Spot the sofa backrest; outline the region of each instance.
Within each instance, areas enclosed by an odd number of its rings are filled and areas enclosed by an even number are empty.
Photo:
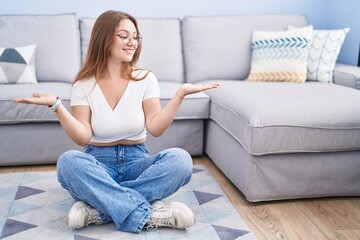
[[[139,29],[143,37],[142,52],[139,61],[137,65],[142,68],[146,68],[152,70],[159,81],[177,82],[181,83],[184,82],[184,69],[180,20],[178,19],[142,19],[138,19]],[[82,57],[82,62],[85,59],[87,52],[92,29],[96,19],[94,18],[81,18],[80,21],[81,45]]]
[[[183,19],[183,42],[187,82],[195,83],[203,80],[219,79],[224,80],[229,79],[233,80],[238,79],[245,79],[249,73],[251,58],[251,38],[253,30],[285,30],[290,25],[299,27],[306,26],[307,22],[306,17],[302,15],[285,15],[277,14],[273,15],[263,14],[257,15],[220,16],[202,17],[192,17],[188,16]]]
[[[80,46],[78,26],[78,20],[75,14],[61,14],[57,15],[4,15],[0,16],[0,47],[7,48],[11,47],[13,48],[36,44],[35,65],[36,74],[38,82],[53,82],[57,81],[64,82],[72,82],[81,65],[80,58]]]

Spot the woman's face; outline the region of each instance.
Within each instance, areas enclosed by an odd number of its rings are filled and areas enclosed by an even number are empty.
[[[124,20],[121,20],[115,32],[115,37],[113,43],[112,42],[111,54],[110,54],[112,58],[119,60],[122,62],[129,62],[131,61],[136,50],[141,40],[140,35],[138,35],[136,28],[134,24],[131,20],[127,19],[122,19]]]

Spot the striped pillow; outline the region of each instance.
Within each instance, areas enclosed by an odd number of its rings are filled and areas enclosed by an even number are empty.
[[[302,83],[306,81],[308,55],[309,53],[309,47],[313,29],[311,25],[309,26],[289,31],[254,31],[252,37],[252,55],[250,72],[246,80],[253,81],[284,82],[293,82]]]

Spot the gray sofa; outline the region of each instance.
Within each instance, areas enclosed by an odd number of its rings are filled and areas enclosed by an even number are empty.
[[[193,156],[207,154],[224,173],[244,194],[249,201],[256,201],[331,196],[360,196],[360,90],[360,68],[352,66],[337,64],[334,74],[334,84],[307,82],[303,84],[254,82],[243,81],[249,73],[251,56],[251,33],[254,29],[271,30],[284,30],[288,25],[299,26],[307,25],[306,17],[301,15],[241,15],[237,16],[187,17],[181,19],[139,19],[139,26],[144,38],[142,54],[138,65],[152,70],[160,81],[161,103],[165,105],[181,84],[214,81],[221,83],[218,89],[192,95],[186,97],[171,127],[159,138],[148,137],[147,144],[152,153],[168,147],[183,147]],[[94,18],[79,18],[74,14],[55,15],[24,15],[0,16],[0,35],[0,47],[11,47],[37,44],[36,66],[37,84],[0,85],[0,166],[54,163],[61,153],[70,149],[80,149],[63,132],[53,112],[42,106],[16,104],[11,102],[13,97],[30,96],[32,92],[52,92],[62,98],[65,106],[69,107],[71,83],[85,56]]]

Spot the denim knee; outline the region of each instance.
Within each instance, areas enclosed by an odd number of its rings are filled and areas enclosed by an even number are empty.
[[[82,153],[82,152],[75,150],[71,150],[62,154],[59,158],[57,162],[57,172],[58,180],[60,183],[64,183],[64,178],[67,178],[67,176],[72,175],[77,171],[77,166],[79,162],[79,157]]]
[[[192,174],[193,166],[192,162],[192,158],[188,152],[183,149],[179,148],[170,148],[172,149],[168,149],[168,154],[171,155],[172,160],[170,161],[174,164],[174,168],[176,168],[179,175],[184,177],[185,183],[187,183],[190,181]]]

